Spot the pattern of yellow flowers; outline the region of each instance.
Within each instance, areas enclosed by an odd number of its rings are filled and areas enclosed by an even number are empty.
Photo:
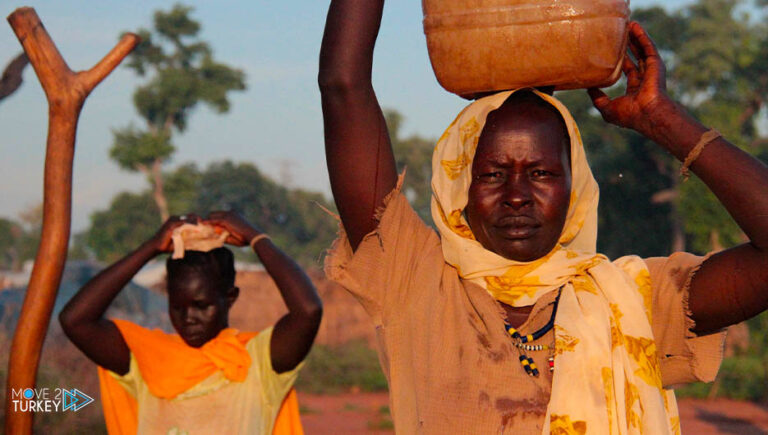
[[[670,418],[670,431],[675,435],[681,435],[680,420],[680,416],[676,414]],[[670,408],[669,398],[670,394],[674,400],[674,394],[673,390],[668,390],[662,394],[665,409],[669,415],[670,413]]]
[[[461,173],[467,166],[471,161],[465,153],[461,153],[456,160],[442,160],[441,164],[447,175],[451,180],[457,179]]]
[[[677,416],[676,409],[661,410],[658,395],[662,394],[659,364],[648,315],[652,299],[648,271],[641,259],[629,258],[614,262],[596,254],[598,186],[592,175],[575,122],[564,106],[550,96],[536,93],[560,112],[568,128],[570,138],[572,182],[566,222],[553,256],[529,263],[508,260],[484,248],[475,240],[460,213],[468,202],[466,186],[471,184],[471,164],[486,117],[507,99],[510,91],[476,100],[463,111],[437,143],[433,160],[433,219],[440,234],[445,261],[456,268],[462,278],[483,287],[498,301],[515,306],[532,305],[539,297],[561,287],[561,297],[555,324],[555,353],[561,366],[571,370],[555,371],[544,430],[546,434],[581,434],[587,432],[587,425],[593,433],[669,433]],[[596,402],[579,400],[585,395],[605,396],[607,415]],[[585,373],[583,377],[561,376],[557,373]],[[603,339],[610,332],[610,345]],[[594,365],[597,356],[602,363]]]
[[[639,367],[634,373],[641,379],[649,385],[661,389],[661,374],[655,342],[651,338],[624,336],[628,354],[632,357]]]
[[[581,420],[575,421],[571,421],[570,416],[566,415],[560,415],[552,414],[550,417],[550,435],[582,435],[587,433],[587,422]]]
[[[639,368],[635,370],[635,374],[649,385],[654,387],[661,388],[661,373],[655,341],[651,338],[639,337],[635,337],[624,335],[621,330],[620,320],[623,315],[616,304],[609,304],[612,313],[611,324],[611,338],[613,347],[625,345],[628,355],[632,358]]]
[[[479,135],[481,127],[474,116],[469,121],[462,125],[460,129],[460,138],[461,144],[463,144],[466,150],[473,154],[477,145],[479,139]],[[467,142],[471,142],[468,144]]]
[[[468,225],[465,224],[462,218],[462,210],[458,209],[451,212],[447,217],[441,213],[441,216],[446,225],[448,225],[455,232],[460,235],[469,239],[473,240],[475,239],[474,235]]]
[[[601,370],[602,377],[606,403],[606,410],[608,418],[609,426],[609,433],[613,433],[613,408],[614,396],[613,373],[612,369],[609,367],[603,367]]]
[[[576,292],[583,291],[596,295],[598,295],[598,290],[593,280],[587,276],[583,275],[579,275],[572,280],[572,283]]]
[[[642,421],[641,415],[643,411],[642,403],[639,398],[640,396],[637,386],[631,383],[625,378],[625,397],[626,417],[628,425],[639,428],[641,427]],[[640,414],[637,413],[634,408],[636,403],[640,410]]]
[[[575,347],[579,342],[578,338],[572,336],[567,333],[561,326],[555,325],[554,329],[555,333],[555,350],[554,354],[557,355],[563,354],[565,352],[570,352],[574,351]]]
[[[652,320],[652,295],[651,278],[648,270],[640,270],[635,278],[635,282],[638,287],[638,291],[642,296],[646,314],[650,323]]]
[[[677,416],[670,418],[671,432],[676,435],[681,435],[680,421],[680,417]]]

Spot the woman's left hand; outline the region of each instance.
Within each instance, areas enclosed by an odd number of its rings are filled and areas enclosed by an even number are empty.
[[[225,242],[235,246],[247,246],[253,238],[262,232],[253,226],[237,213],[232,211],[216,211],[210,213],[205,223],[227,231],[230,234]]]
[[[629,23],[629,38],[628,45],[637,60],[637,65],[625,54],[622,65],[622,70],[627,79],[625,95],[611,99],[598,88],[590,88],[588,92],[596,109],[600,112],[605,121],[623,127],[633,129],[648,137],[652,136],[654,121],[663,119],[673,111],[679,110],[675,104],[666,93],[666,75],[665,66],[653,42],[643,28],[635,21]]]

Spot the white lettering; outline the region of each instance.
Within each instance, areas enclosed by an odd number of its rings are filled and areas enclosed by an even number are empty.
[[[29,409],[29,401],[17,401],[17,404],[18,406],[16,410],[19,412],[27,412]]]

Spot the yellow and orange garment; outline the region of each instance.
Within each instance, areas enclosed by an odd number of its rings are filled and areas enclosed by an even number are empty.
[[[132,353],[129,372],[122,376],[98,367],[103,408],[108,431],[111,435],[146,434],[163,434],[186,435],[216,433],[303,435],[296,394],[292,386],[303,363],[291,371],[278,374],[272,370],[269,350],[272,327],[258,333],[239,332],[231,328],[225,329],[215,338],[199,348],[191,348],[177,335],[167,334],[159,330],[150,330],[127,321],[113,319]]]
[[[570,138],[572,185],[570,204],[565,225],[558,244],[548,255],[532,262],[517,262],[500,256],[486,249],[476,240],[462,213],[467,203],[472,163],[480,135],[488,114],[499,107],[515,91],[507,91],[483,98],[466,107],[438,141],[433,158],[433,179],[432,216],[440,234],[443,254],[446,262],[455,267],[461,277],[482,287],[497,300],[512,306],[531,306],[541,297],[560,287],[562,292],[555,322],[555,367],[552,388],[542,433],[660,434],[675,433],[680,427],[673,391],[663,389],[658,355],[651,328],[652,291],[647,266],[640,257],[630,256],[612,262],[596,252],[598,188],[587,161],[577,126],[567,109],[554,97],[534,91],[542,99],[556,108],[565,120]]]

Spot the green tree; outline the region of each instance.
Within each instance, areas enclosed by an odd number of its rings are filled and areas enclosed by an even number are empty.
[[[0,268],[7,269],[18,270],[21,266],[22,261],[21,254],[21,246],[24,236],[24,229],[19,223],[9,219],[4,218],[0,218]]]
[[[408,137],[402,137],[403,116],[395,110],[385,110],[385,117],[397,166],[399,171],[407,170],[407,174],[403,188],[403,192],[415,210],[424,221],[428,223],[432,222],[430,205],[431,201],[431,167],[433,150],[436,140],[425,138],[415,134]]]
[[[317,267],[324,251],[329,247],[337,232],[337,221],[320,207],[332,209],[332,205],[322,194],[301,189],[288,189],[278,184],[264,175],[252,164],[225,161],[211,164],[202,171],[192,164],[183,165],[173,171],[165,173],[169,209],[174,214],[196,213],[203,216],[214,210],[233,210],[239,212],[271,236],[279,246],[305,266]],[[81,239],[96,259],[107,262],[111,262],[121,257],[152,235],[158,228],[158,213],[149,190],[138,194],[125,192],[117,195],[107,209],[91,214],[91,223]]]
[[[756,126],[765,119],[760,110],[764,106],[768,89],[768,28],[760,21],[751,21],[747,15],[739,13],[737,8],[744,3],[734,0],[701,0],[671,14],[659,8],[639,10],[634,17],[659,34],[651,33],[662,50],[668,65],[669,89],[702,123],[716,128],[733,143],[746,151],[759,156],[766,154],[766,139]],[[670,177],[675,206],[679,210],[690,247],[699,252],[721,249],[744,241],[743,235],[722,206],[701,181],[694,177],[686,183],[679,183],[679,177]]]
[[[665,255],[683,240],[682,226],[675,227],[675,214],[670,201],[660,201],[658,197],[664,198],[675,174],[668,157],[659,146],[632,131],[615,127],[606,123],[594,109],[587,93],[581,90],[558,93],[557,97],[568,107],[577,123],[595,177],[600,187],[598,251],[612,258],[632,254],[644,257]],[[610,91],[618,94],[623,89],[617,88]]]
[[[264,175],[253,164],[225,162],[211,164],[203,174],[197,187],[198,194],[194,210],[204,215],[215,210],[233,210],[241,214],[271,236],[276,243],[290,255],[305,266],[318,267],[323,253],[329,247],[337,232],[337,222],[319,206],[331,210],[332,206],[322,194],[299,189],[288,189],[278,184]]]
[[[583,91],[571,91],[557,94],[570,109],[579,126],[592,167],[601,188],[599,251],[613,258],[630,253],[643,256],[666,255],[672,251],[688,249],[701,253],[730,246],[743,241],[741,233],[720,203],[695,176],[683,183],[679,175],[680,163],[657,145],[631,131],[614,127],[603,122]],[[765,27],[735,13],[738,2],[728,0],[701,0],[685,8],[670,12],[658,7],[636,10],[633,15],[651,34],[667,64],[669,92],[705,124],[716,128],[735,144],[757,155],[768,155],[768,151],[756,125],[761,119],[760,111],[762,98],[759,75],[766,74],[760,48],[767,45]],[[608,91],[614,95],[624,91],[620,83]]]
[[[198,188],[203,174],[194,163],[191,163],[181,165],[173,170],[164,173],[165,187],[165,191],[168,198],[168,207],[171,215],[182,215],[190,212],[195,211],[196,203],[198,196]]]
[[[87,247],[94,255],[96,259],[110,263],[115,261],[134,249],[141,243],[153,235],[159,227],[158,222],[159,214],[151,196],[148,192],[138,194],[123,192],[114,197],[108,209],[95,212],[90,216],[91,224],[84,237]]]
[[[199,103],[203,103],[220,113],[228,112],[230,105],[227,96],[230,91],[245,90],[244,73],[214,60],[211,48],[198,38],[200,24],[189,17],[192,8],[177,4],[168,12],[156,11],[154,15],[154,32],[142,28],[137,32],[143,40],[130,56],[128,66],[141,76],[149,76],[149,81],[134,92],[134,106],[147,125],[142,129],[131,125],[114,131],[114,142],[109,155],[125,170],[141,172],[147,176],[152,186],[152,197],[163,221],[169,217],[169,208],[164,189],[162,166],[171,156],[175,149],[172,140],[173,131],[183,132],[187,126],[189,116]]]

